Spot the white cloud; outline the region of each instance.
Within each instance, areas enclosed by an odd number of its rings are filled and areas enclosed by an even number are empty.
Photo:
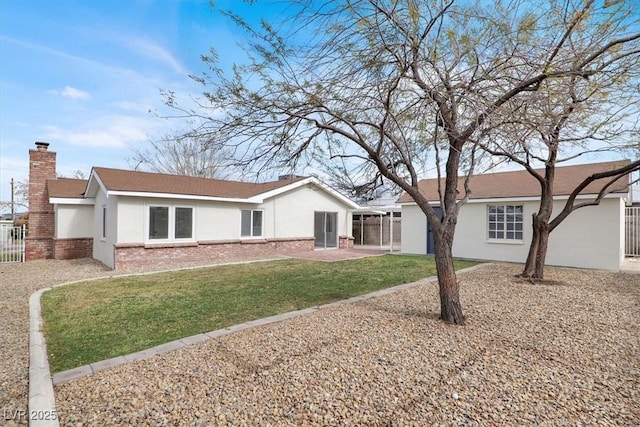
[[[79,127],[72,129],[64,129],[57,126],[45,126],[46,137],[52,140],[58,140],[76,146],[100,148],[124,148],[148,140],[148,136],[154,133],[158,128],[160,123],[148,119],[144,119],[128,116],[106,116],[101,118],[85,123]]]
[[[148,104],[143,103],[139,103],[128,101],[119,101],[111,103],[111,105],[123,110],[127,111],[131,111],[144,113],[148,113],[155,108]]]
[[[61,96],[66,97],[73,99],[88,99],[90,98],[90,94],[88,92],[84,91],[68,86],[67,86],[61,91]]]
[[[126,38],[118,36],[112,38],[120,43],[125,47],[138,55],[141,55],[164,64],[165,66],[182,75],[186,75],[190,73],[188,71],[168,50],[151,40],[139,37],[128,37]]]
[[[158,82],[154,79],[131,68],[122,68],[103,62],[98,61],[87,57],[79,56],[45,46],[21,40],[0,35],[0,39],[6,42],[18,45],[27,49],[37,51],[44,54],[53,56],[70,61],[75,63],[74,68],[80,66],[89,67],[93,70],[91,74],[100,73],[115,79],[121,79],[137,84],[152,84],[156,87]],[[58,96],[60,91],[55,91]]]
[[[189,74],[188,72],[176,58],[174,58],[172,54],[160,46],[152,42],[139,39],[135,45],[141,53],[149,57],[160,61],[164,63],[175,71],[183,75]]]
[[[86,100],[91,97],[89,92],[78,89],[70,86],[66,86],[63,90],[51,90],[47,92],[53,95],[60,96],[76,100]]]

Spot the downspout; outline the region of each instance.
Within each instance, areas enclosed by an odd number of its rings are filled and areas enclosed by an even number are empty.
[[[389,252],[393,252],[393,230],[394,226],[393,221],[394,220],[393,211],[390,211],[390,236],[389,241],[390,239],[389,246]]]

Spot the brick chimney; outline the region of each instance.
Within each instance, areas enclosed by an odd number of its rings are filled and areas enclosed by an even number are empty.
[[[29,184],[28,191],[29,213],[29,225],[26,240],[26,260],[46,259],[53,258],[53,244],[55,221],[53,205],[49,203],[49,196],[47,186],[47,180],[56,178],[56,153],[48,151],[49,143],[43,142],[35,142],[36,149],[29,150]]]

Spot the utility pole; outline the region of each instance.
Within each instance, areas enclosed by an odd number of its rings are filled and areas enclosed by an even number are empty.
[[[15,221],[15,213],[14,194],[14,180],[12,177],[10,182],[11,190],[11,199],[10,203],[11,213],[11,217],[12,221]]]

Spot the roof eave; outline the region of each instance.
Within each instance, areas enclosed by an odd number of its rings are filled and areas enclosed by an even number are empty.
[[[83,193],[86,198],[90,191],[90,190],[97,185],[105,194],[109,194],[106,187],[100,178],[94,166],[91,171],[89,178],[88,178],[84,193]]]
[[[52,204],[65,205],[95,205],[95,199],[93,198],[66,197],[50,197],[48,202]]]
[[[513,202],[520,201],[524,202],[541,200],[539,196],[511,196],[509,197],[477,198],[470,199],[465,203],[477,203],[500,202]],[[606,194],[603,198],[624,198],[628,196],[628,192],[614,192]],[[592,199],[596,198],[598,194],[581,194],[576,197],[577,200]],[[570,195],[557,195],[553,196],[553,200],[567,200]],[[399,205],[413,205],[417,203],[413,200],[407,201],[398,202]],[[428,204],[439,204],[440,202],[436,200],[429,200]]]
[[[361,207],[358,204],[335,190],[314,177],[309,177],[299,181],[262,193],[252,197],[249,199],[257,203],[261,203],[265,200],[286,192],[299,188],[308,184],[313,184],[319,187],[348,206],[352,209],[357,209]]]
[[[155,198],[185,200],[192,200],[213,201],[226,202],[241,203],[254,204],[261,203],[260,200],[241,198],[222,197],[198,195],[181,194],[167,193],[143,192],[112,190],[107,191],[107,196],[125,196],[130,197]]]

